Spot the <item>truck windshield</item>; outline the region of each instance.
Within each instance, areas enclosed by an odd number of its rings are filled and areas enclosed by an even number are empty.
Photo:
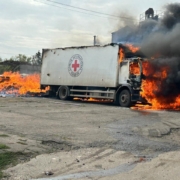
[[[130,74],[135,75],[140,75],[141,74],[139,64],[138,62],[131,62],[130,65]]]

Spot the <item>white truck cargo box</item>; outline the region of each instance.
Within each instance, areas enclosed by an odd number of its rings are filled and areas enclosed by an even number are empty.
[[[118,65],[118,61],[119,45],[108,45],[104,46],[80,47],[63,48],[47,50],[49,49],[43,50],[43,60],[41,72],[41,85],[57,85],[78,86],[86,86],[109,87],[116,87],[118,82],[118,73],[119,69]]]

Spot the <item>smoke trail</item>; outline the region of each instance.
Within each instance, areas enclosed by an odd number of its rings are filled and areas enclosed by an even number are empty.
[[[146,94],[146,97],[151,99],[153,98],[157,99],[159,104],[167,105],[171,104],[174,107],[173,103],[176,104],[176,108],[180,106],[177,102],[177,98],[179,97],[180,93],[180,49],[179,51],[180,45],[180,3],[174,3],[166,6],[164,17],[160,20],[159,20],[155,26],[156,30],[154,32],[152,31],[142,40],[141,45],[141,50],[144,55],[149,58],[154,56],[154,60],[148,60],[151,68],[151,73],[146,76],[148,83],[152,82],[156,83],[156,88],[153,89],[153,93],[152,97],[148,97],[148,94]],[[166,77],[162,79],[162,69],[166,69]],[[160,74],[158,77],[158,73]]]

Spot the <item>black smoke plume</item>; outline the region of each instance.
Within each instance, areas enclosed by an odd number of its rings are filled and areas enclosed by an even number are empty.
[[[152,28],[152,30],[142,41],[140,46],[143,53],[149,57],[152,56],[156,55],[157,53],[165,57],[176,57],[176,56],[180,57],[180,52],[179,48],[180,44],[180,3],[177,3],[173,4],[167,5],[164,15],[162,19],[160,19],[154,27],[154,33]]]
[[[174,103],[176,99],[180,94],[180,3],[173,3],[175,4],[170,4],[166,6],[165,12],[163,18],[158,21],[154,28],[155,30],[150,33],[144,38],[140,44],[141,50],[148,58],[154,57],[154,60],[150,60],[149,62],[152,66],[155,72],[151,74],[147,78],[151,79],[155,76],[153,75],[158,73],[162,67],[168,67],[167,73],[167,77],[160,82],[158,89],[154,90],[154,94],[157,99],[159,98],[159,103],[164,104]]]
[[[163,25],[170,30],[171,29],[178,23],[180,22],[180,4],[178,3],[173,3],[175,4],[171,4],[167,6],[166,7],[165,15],[163,19],[162,20]]]
[[[180,3],[173,3],[166,5],[164,11],[164,15],[157,20],[149,18],[141,22],[138,26],[134,26],[133,28],[125,27],[118,31],[119,36],[114,37],[114,41],[121,43],[126,43],[128,42],[140,46],[141,52],[144,55],[150,60],[153,56],[153,60],[148,61],[152,69],[151,73],[145,78],[148,80],[155,80],[156,76],[154,75],[161,71],[163,67],[168,67],[167,73],[167,77],[163,79],[155,81],[157,82],[158,89],[154,89],[153,93],[156,99],[158,99],[160,104],[167,104],[174,103],[176,99],[180,94]],[[180,102],[179,105],[180,108]]]

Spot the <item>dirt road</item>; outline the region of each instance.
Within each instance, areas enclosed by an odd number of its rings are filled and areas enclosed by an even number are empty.
[[[7,179],[26,179],[47,178],[45,171],[53,171],[52,179],[96,179],[105,178],[110,176],[115,179],[118,178],[118,175],[126,173],[125,178],[131,170],[133,178],[133,171],[138,172],[135,168],[140,168],[141,163],[150,163],[159,158],[158,155],[166,152],[177,151],[180,149],[179,131],[180,125],[179,116],[179,112],[155,111],[139,111],[118,107],[111,104],[82,102],[77,101],[69,102],[64,102],[56,99],[44,98],[2,98],[0,100],[0,134],[4,134],[9,137],[0,137],[0,142],[10,147],[9,151],[19,151],[33,154],[37,156],[29,161],[25,159],[23,163],[8,169],[4,172],[11,176]]]

